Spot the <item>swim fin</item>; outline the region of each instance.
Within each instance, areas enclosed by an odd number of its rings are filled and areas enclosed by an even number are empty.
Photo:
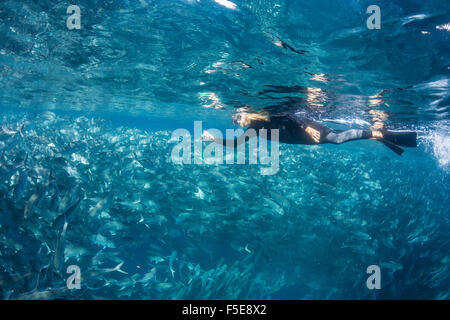
[[[401,147],[385,139],[380,139],[381,143],[382,142],[389,148],[400,156],[401,156],[404,151]]]
[[[410,147],[417,147],[417,133],[413,131],[393,131],[383,130],[383,138],[379,140],[384,143],[386,146],[399,155],[401,155],[405,151],[399,146]]]
[[[394,144],[399,146],[410,147],[417,147],[417,133],[413,131],[394,131],[384,130],[383,133],[383,139],[388,141]]]

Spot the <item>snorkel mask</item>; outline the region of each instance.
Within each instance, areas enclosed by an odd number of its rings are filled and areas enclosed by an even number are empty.
[[[232,121],[234,125],[239,125],[242,118],[242,114],[240,113],[236,113],[232,115]]]

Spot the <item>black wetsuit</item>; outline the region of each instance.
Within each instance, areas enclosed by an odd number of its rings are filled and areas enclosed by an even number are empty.
[[[271,141],[270,129],[279,129],[279,142],[290,144],[302,144],[311,145],[329,143],[339,144],[348,141],[360,139],[367,139],[372,138],[372,132],[370,131],[354,129],[344,130],[333,130],[314,121],[304,118],[297,117],[294,115],[281,115],[277,116],[271,116],[269,121],[253,120],[247,130],[253,128],[258,136],[260,133],[259,129],[267,129],[267,139]],[[306,127],[310,127],[320,132],[320,141],[316,142],[306,131]],[[234,147],[238,138],[235,138]],[[226,142],[224,139],[223,143],[225,146]]]

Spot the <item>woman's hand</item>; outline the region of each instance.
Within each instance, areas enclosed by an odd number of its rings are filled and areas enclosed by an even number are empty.
[[[320,131],[314,129],[310,127],[307,127],[305,130],[317,144],[318,142],[319,144],[321,135],[320,136]]]
[[[215,141],[215,137],[209,133],[209,132],[205,130],[201,136],[201,139],[204,141]]]

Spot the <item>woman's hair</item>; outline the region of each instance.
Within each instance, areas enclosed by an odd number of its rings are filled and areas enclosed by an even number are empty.
[[[253,113],[250,113],[246,114],[247,118],[253,121],[254,120],[260,121],[264,121],[268,122],[269,120],[269,114],[266,112],[257,112]]]
[[[238,122],[240,118],[241,115],[245,114],[246,118],[252,121],[264,121],[268,122],[270,120],[269,113],[265,111],[254,111],[251,107],[247,106],[243,106],[238,108],[232,118],[233,118],[233,122]]]

